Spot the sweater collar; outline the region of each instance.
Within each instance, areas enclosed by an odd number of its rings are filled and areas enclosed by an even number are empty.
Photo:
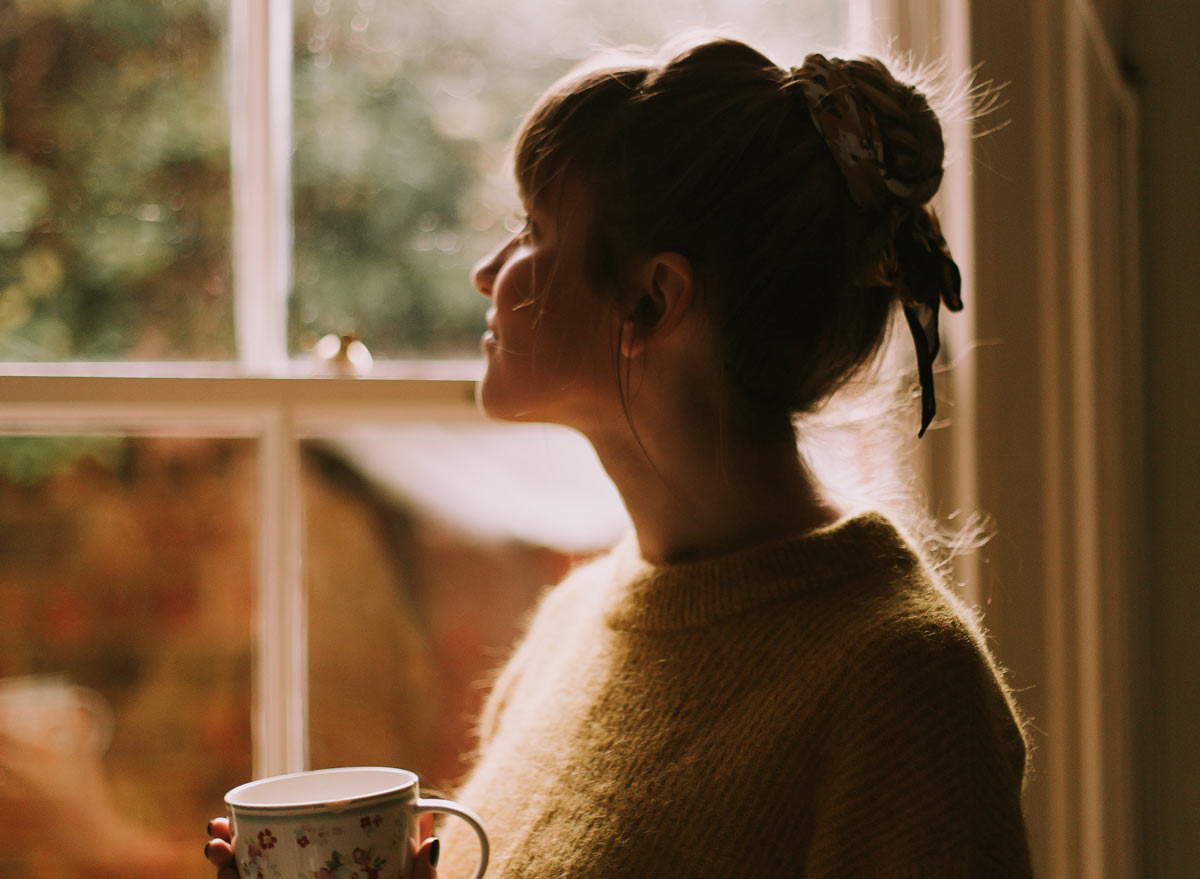
[[[900,574],[919,564],[914,554],[889,520],[877,513],[865,513],[813,531],[701,561],[678,564],[655,565],[642,559],[632,534],[614,550],[614,592],[606,617],[613,629],[636,631],[674,631],[698,628],[802,594],[885,573]]]

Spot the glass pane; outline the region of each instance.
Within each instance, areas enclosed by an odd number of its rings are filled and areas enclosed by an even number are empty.
[[[0,303],[0,360],[223,359],[233,355],[229,244],[230,229],[229,148],[222,63],[225,2],[208,0],[24,0],[0,3]]]
[[[499,238],[516,202],[504,151],[515,125],[539,93],[572,64],[603,44],[656,44],[686,28],[738,23],[737,34],[772,52],[780,62],[799,63],[806,48],[842,43],[846,28],[846,5],[838,0],[727,0],[696,5],[692,0],[585,2],[581,0],[522,0],[500,4],[475,0],[419,0],[397,4],[372,0],[297,0],[295,5],[293,194],[295,223],[294,288],[291,303],[290,342],[293,353],[307,349],[322,334],[356,331],[376,357],[477,356],[485,303],[469,284],[468,269]]]
[[[37,879],[141,876],[212,877],[199,853],[206,820],[221,812],[223,792],[251,776],[251,613],[254,577],[256,455],[253,441],[221,439],[23,436],[0,438],[0,875]]]
[[[304,458],[309,609],[310,748],[312,767],[377,763],[412,768],[434,789],[458,777],[487,681],[507,656],[527,610],[546,587],[559,581],[571,562],[609,547],[629,528],[624,509],[588,444],[575,433],[542,425],[424,424],[383,432],[363,432],[305,444]]]

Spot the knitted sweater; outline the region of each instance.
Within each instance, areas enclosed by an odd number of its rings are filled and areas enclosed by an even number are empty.
[[[641,560],[633,540],[573,573],[543,600],[521,645],[498,679],[482,717],[480,759],[457,798],[480,812],[492,844],[491,879],[646,877],[1030,877],[1031,871],[1020,805],[1026,750],[1014,706],[968,615],[934,581],[887,519],[869,513],[812,533],[697,563],[655,567]],[[476,847],[453,819],[443,829],[443,879],[467,877]]]

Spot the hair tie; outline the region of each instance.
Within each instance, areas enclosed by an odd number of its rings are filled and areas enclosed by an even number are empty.
[[[914,198],[931,198],[940,177],[929,192],[914,193],[914,185],[897,179],[889,173],[878,124],[870,105],[861,100],[842,59],[827,59],[821,54],[811,54],[800,68],[792,68],[791,79],[799,85],[816,129],[826,143],[847,184],[852,199],[864,211],[888,210],[885,240],[878,260],[872,264],[863,280],[865,286],[891,286],[901,302],[914,343],[922,395],[922,416],[918,438],[922,437],[936,412],[932,364],[940,348],[938,313],[941,303],[954,312],[962,309],[961,276],[947,246],[934,211],[920,204],[913,204]]]

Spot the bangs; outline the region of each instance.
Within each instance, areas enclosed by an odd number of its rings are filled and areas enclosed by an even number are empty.
[[[623,111],[631,96],[645,79],[650,69],[644,56],[610,55],[601,57],[571,71],[548,90],[526,116],[516,135],[513,149],[515,178],[522,200],[535,201],[568,170],[592,181],[601,167],[601,157],[611,155],[618,141]]]

